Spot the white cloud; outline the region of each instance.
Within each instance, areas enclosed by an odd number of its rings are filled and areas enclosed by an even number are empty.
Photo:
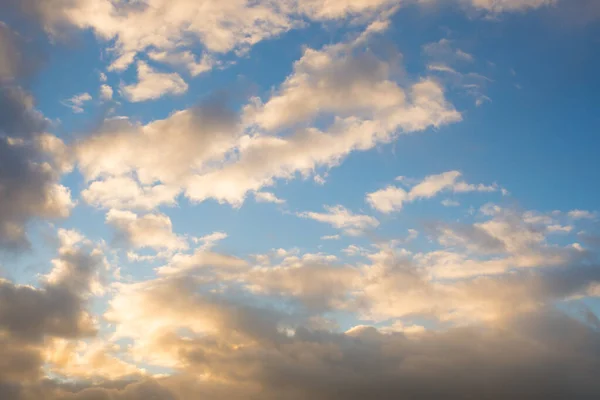
[[[534,9],[555,4],[556,4],[557,0],[466,0],[471,3],[473,7],[497,13],[505,12],[524,11],[530,9]]]
[[[234,145],[239,130],[235,116],[219,104],[209,102],[187,110],[174,113],[166,119],[155,121],[143,126],[131,122],[125,118],[106,120],[98,132],[82,140],[75,145],[75,152],[79,168],[90,183],[83,193],[84,199],[94,205],[111,208],[131,208],[150,209],[164,203],[173,204],[182,187],[192,174],[202,172],[208,164],[223,159],[225,155]],[[139,179],[132,179],[133,174]]]
[[[367,203],[373,208],[384,213],[390,213],[394,211],[399,211],[402,207],[403,203],[408,200],[408,193],[403,189],[392,186],[388,186],[387,188],[371,193],[367,194],[366,199]]]
[[[218,105],[211,104],[175,113],[166,119],[141,126],[122,118],[107,120],[99,132],[77,145],[78,165],[87,178],[93,180],[88,191],[94,186],[99,190],[112,179],[131,179],[130,174],[135,174],[144,188],[136,191],[145,192],[151,186],[164,187],[170,200],[182,190],[190,200],[197,202],[210,198],[240,207],[249,192],[259,192],[264,186],[274,186],[276,179],[295,177],[298,173],[305,177],[310,176],[318,167],[332,167],[338,164],[351,152],[369,150],[378,144],[392,141],[400,134],[438,127],[461,120],[461,115],[445,100],[442,88],[432,80],[425,80],[403,87],[390,78],[392,67],[389,62],[378,59],[365,48],[369,35],[362,35],[357,40],[326,47],[320,50],[307,49],[281,88],[265,104],[255,99],[245,108],[239,125],[236,116]],[[311,127],[294,129],[291,134],[284,136],[265,131],[299,123],[310,124],[313,118],[323,113],[332,113],[336,118],[324,131]],[[154,201],[119,200],[119,191],[107,195],[107,190],[102,190],[103,195],[86,192],[87,197],[114,207],[120,203],[154,204]]]
[[[384,213],[389,213],[401,210],[404,203],[409,202],[413,202],[419,199],[426,199],[431,198],[444,191],[451,191],[455,193],[478,192],[494,192],[502,190],[497,185],[471,184],[459,180],[461,173],[457,171],[449,171],[441,174],[428,176],[422,181],[413,186],[408,192],[404,189],[393,186],[389,186],[386,188],[366,195],[366,201],[375,209]],[[396,179],[403,182],[407,179],[403,177],[399,177]]]
[[[86,102],[93,100],[90,94],[86,92],[79,94],[74,96],[62,102],[62,104],[70,108],[75,113],[81,113],[84,111],[83,106]]]
[[[122,238],[127,244],[135,248],[150,248],[158,250],[164,249],[174,251],[188,248],[186,241],[182,238],[173,233],[171,221],[169,217],[163,214],[156,213],[139,216],[129,211],[123,211],[112,209],[107,214],[106,219],[106,223],[110,225],[116,230],[118,238]]]
[[[224,232],[213,232],[213,233],[200,237],[194,237],[193,242],[197,244],[202,243],[201,249],[208,250],[215,246],[218,242],[227,238],[229,236]]]
[[[209,71],[213,69],[215,66],[220,65],[214,58],[206,54],[205,53],[199,61],[191,51],[175,52],[158,52],[154,51],[147,54],[152,60],[176,66],[182,66],[188,69],[189,72],[193,77]]]
[[[123,70],[136,58],[137,54],[153,49],[158,52],[175,50],[179,47],[190,48],[200,43],[208,54],[219,54],[233,51],[242,52],[262,40],[279,34],[292,28],[295,24],[288,15],[292,10],[287,2],[259,1],[255,2],[239,1],[222,2],[214,1],[191,2],[186,0],[147,0],[142,7],[106,0],[78,0],[64,6],[54,14],[45,8],[43,14],[49,20],[47,26],[58,25],[65,20],[82,29],[91,28],[99,38],[115,42],[112,51],[115,57],[110,70]]]
[[[107,101],[112,99],[113,95],[113,91],[112,87],[106,84],[102,84],[100,88],[100,98],[103,100]]]
[[[355,15],[368,14],[372,15],[376,12],[391,6],[396,6],[399,2],[396,0],[339,0],[333,1],[311,0],[297,0],[299,10],[305,13],[311,18],[318,20],[340,19]]]
[[[220,254],[209,251],[203,247],[199,247],[193,254],[178,254],[174,255],[167,265],[162,266],[156,269],[157,274],[162,275],[181,275],[192,274],[196,272],[205,272],[210,276],[211,274],[216,277],[220,277],[221,275],[230,273],[235,274],[248,267],[248,263],[244,260],[233,256]]]
[[[340,205],[335,206],[324,206],[326,213],[306,212],[297,213],[298,216],[302,218],[312,219],[316,221],[329,224],[334,227],[343,230],[347,235],[356,236],[368,230],[373,229],[379,226],[379,221],[373,217],[359,214],[355,214]]]
[[[338,240],[340,239],[340,235],[327,235],[320,238],[323,240]]]
[[[96,207],[122,209],[152,210],[162,204],[173,205],[176,203],[176,198],[179,193],[179,189],[160,184],[152,185],[144,185],[127,176],[121,177],[112,177],[94,181],[85,189],[81,192],[81,196],[84,201]]]
[[[285,200],[279,198],[274,195],[273,193],[269,192],[255,192],[254,195],[256,201],[258,202],[265,203],[265,202],[270,203],[281,204],[285,203]]]
[[[313,127],[300,127],[284,137],[261,133],[246,137],[240,142],[238,156],[218,169],[190,179],[185,194],[192,200],[201,201],[211,197],[238,206],[242,204],[248,191],[257,191],[263,187],[273,185],[276,179],[289,179],[299,173],[306,178],[319,167],[331,167],[340,163],[345,156],[352,152],[369,150],[378,144],[390,142],[403,133],[419,131],[432,127],[438,127],[461,120],[461,115],[445,100],[442,88],[432,80],[424,80],[404,88],[390,79],[391,67],[388,63],[380,60],[363,48],[363,42],[350,42],[326,47],[320,50],[307,49],[281,88],[264,104],[257,100],[246,108],[244,120],[254,122],[259,130],[276,130],[285,127],[310,124],[317,115],[335,115],[335,121],[324,131]]]
[[[137,64],[138,82],[134,84],[122,87],[122,92],[127,99],[132,102],[139,102],[156,99],[164,95],[169,94],[179,95],[185,93],[188,88],[187,83],[176,73],[163,73],[157,72],[144,62],[140,61]]]
[[[450,199],[446,199],[442,200],[441,204],[446,207],[455,207],[460,206],[460,202]]]
[[[596,213],[585,210],[572,210],[568,212],[568,216],[573,219],[593,219],[596,217]]]

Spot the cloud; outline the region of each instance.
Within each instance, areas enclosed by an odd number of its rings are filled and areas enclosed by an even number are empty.
[[[542,7],[556,4],[559,0],[467,0],[474,8],[489,11],[496,13],[507,12],[525,11]]]
[[[100,88],[100,97],[102,100],[107,101],[112,100],[113,96],[113,91],[112,87],[106,84],[102,84]]]
[[[592,212],[585,210],[573,210],[568,212],[568,216],[573,219],[594,219],[596,216],[596,214]]]
[[[200,60],[190,51],[176,52],[166,52],[150,52],[148,55],[152,60],[169,64],[175,66],[183,66],[188,69],[189,73],[194,77],[211,70],[216,66],[221,64],[208,54],[204,54]]]
[[[429,43],[423,46],[423,51],[426,55],[435,60],[442,60],[446,62],[465,62],[470,63],[475,61],[475,57],[473,55],[455,47],[453,41],[446,38],[443,38],[436,42]]]
[[[460,206],[460,203],[457,201],[450,199],[445,199],[443,200],[442,200],[441,204],[446,207],[455,207]]]
[[[122,209],[132,209],[149,210],[163,204],[171,205],[175,203],[175,199],[179,192],[178,188],[172,188],[161,184],[153,185],[142,185],[135,180],[129,177],[112,177],[94,181],[86,189],[82,191],[81,196],[87,203],[98,207]]]
[[[123,70],[133,62],[137,55],[151,49],[158,52],[176,50],[179,46],[190,47],[200,44],[208,54],[221,54],[231,52],[243,52],[253,45],[267,38],[275,36],[292,28],[295,24],[288,15],[292,10],[287,2],[282,3],[267,1],[252,2],[238,1],[231,3],[223,3],[212,1],[205,1],[200,4],[181,0],[172,1],[160,0],[149,0],[143,3],[130,4],[105,0],[94,1],[84,0],[53,0],[49,1],[31,0],[24,1],[8,0],[9,4],[40,20],[42,25],[51,33],[62,33],[67,26],[83,30],[91,29],[99,39],[115,44],[110,48],[114,59],[111,66],[111,70]],[[185,37],[190,38],[184,43],[180,40]],[[137,29],[130,28],[137,25]]]
[[[277,130],[285,127],[298,126],[292,133],[284,136],[261,133],[245,137],[240,143],[237,157],[216,170],[191,178],[187,186],[186,196],[198,202],[210,198],[237,206],[242,204],[248,191],[255,191],[274,184],[276,179],[289,179],[298,174],[307,177],[320,167],[329,168],[339,164],[351,152],[368,150],[381,143],[388,143],[403,133],[421,131],[431,127],[438,127],[461,120],[461,116],[444,97],[443,89],[433,81],[426,79],[403,88],[389,78],[391,67],[387,62],[379,60],[362,47],[364,42],[357,40],[352,42],[329,46],[319,50],[307,49],[294,67],[294,71],[276,93],[264,103],[256,100],[246,108],[244,120],[252,122],[260,130]],[[332,124],[325,130],[304,126],[320,115],[331,115],[335,117]]]
[[[11,30],[9,26],[2,22],[0,22],[0,83],[13,79],[20,74],[20,71],[24,63],[19,48],[17,35]]]
[[[203,243],[202,248],[207,250],[215,246],[217,242],[225,239],[229,236],[224,232],[215,232],[201,237],[193,238],[194,243]]]
[[[126,244],[136,248],[150,248],[158,250],[162,249],[171,251],[185,249],[187,248],[187,243],[183,238],[173,233],[171,220],[168,216],[158,213],[152,213],[139,216],[129,211],[123,211],[112,209],[107,214],[106,219],[106,223],[112,226],[117,231],[117,238],[122,239]]]
[[[458,121],[462,118],[445,99],[443,89],[432,80],[423,80],[403,88],[389,78],[391,68],[387,62],[379,60],[364,48],[364,38],[326,47],[320,50],[307,49],[280,90],[264,104],[255,98],[246,106],[241,116],[237,116],[224,107],[221,100],[212,99],[198,107],[174,113],[168,118],[141,126],[123,118],[107,120],[98,132],[75,146],[79,165],[86,178],[94,180],[83,196],[102,205],[109,203],[111,207],[132,207],[140,203],[150,207],[160,200],[117,199],[121,196],[118,192],[109,194],[112,179],[131,179],[130,174],[135,173],[139,179],[137,192],[150,192],[156,186],[171,194],[183,191],[190,200],[198,202],[211,198],[237,206],[242,204],[248,192],[257,192],[264,187],[274,185],[276,179],[291,178],[299,173],[306,177],[320,167],[333,167],[352,151],[364,151],[395,139],[399,134],[418,131]],[[335,119],[325,132],[313,127],[295,129],[290,135],[284,136],[264,130],[279,128],[302,120],[309,124],[321,112],[334,113]],[[312,97],[303,97],[302,106],[293,106],[296,97],[307,93]],[[126,192],[133,194],[134,188]],[[166,136],[171,140],[161,140]]]
[[[373,229],[379,226],[379,221],[373,217],[365,215],[355,214],[340,205],[334,206],[324,206],[326,213],[310,212],[301,212],[296,214],[302,218],[312,219],[316,221],[329,224],[335,228],[343,230],[347,235],[356,236],[368,230]]]
[[[259,202],[266,202],[270,203],[281,204],[285,203],[285,200],[277,198],[273,193],[269,192],[256,192],[254,195],[256,201]]]
[[[196,271],[211,272],[218,274],[222,272],[226,274],[230,272],[235,272],[246,267],[247,263],[245,260],[232,256],[215,253],[207,250],[212,246],[201,246],[192,254],[178,254],[174,255],[168,264],[160,267],[156,270],[159,275],[175,275],[190,274]],[[221,239],[222,235],[219,235],[219,238],[203,239],[208,242]]]
[[[244,275],[244,282],[253,293],[265,295],[278,295],[284,298],[295,298],[311,309],[321,310],[338,307],[349,294],[349,289],[358,277],[358,272],[351,267],[333,264],[335,257],[317,254],[306,254],[301,257],[291,256],[284,258],[280,265],[254,268]]]
[[[92,341],[55,339],[45,350],[46,362],[51,365],[50,369],[53,374],[72,379],[98,381],[105,380],[134,379],[143,377],[145,371],[128,362],[122,360],[115,354],[119,352],[119,346],[106,343],[101,340]]]
[[[597,265],[569,259],[556,266],[471,278],[438,279],[426,264],[422,264],[423,254],[414,254],[381,242],[373,251],[363,249],[367,262],[353,266],[340,264],[335,256],[324,254],[292,254],[286,251],[276,251],[281,261],[273,266],[254,266],[234,256],[198,249],[192,254],[179,254],[158,270],[159,277],[137,282],[115,284],[105,319],[115,326],[111,342],[125,340],[132,344],[125,348],[57,341],[48,350],[53,371],[91,378],[81,362],[96,364],[97,375],[109,379],[94,387],[36,383],[38,374],[13,368],[9,374],[12,390],[31,391],[50,399],[87,399],[89,395],[142,400],[149,390],[158,398],[173,399],[203,396],[207,398],[245,398],[256,390],[262,398],[333,399],[343,394],[345,398],[361,398],[375,394],[379,398],[394,398],[400,389],[418,399],[434,398],[441,394],[457,396],[492,393],[500,400],[525,393],[531,398],[545,398],[551,393],[565,393],[575,397],[598,391],[595,362],[600,344],[595,325],[566,316],[550,307],[552,303],[585,293],[600,277]],[[548,236],[548,228],[566,215],[511,211],[487,205],[481,214],[490,220],[478,224],[480,231],[463,233],[475,254],[531,247],[543,242],[536,231]],[[368,321],[346,331],[311,329],[314,319],[331,310],[355,312]],[[135,364],[173,368],[178,373],[157,380],[147,379]],[[75,232],[61,232],[62,254],[86,241]],[[431,330],[410,322],[414,317],[441,322]],[[66,268],[47,282],[62,282],[62,277],[79,275]],[[110,380],[131,374],[138,381],[120,385]],[[224,234],[214,233],[197,241],[223,238]],[[581,380],[574,390],[569,373]],[[525,375],[539,374],[540,379],[522,379]],[[544,377],[553,376],[551,385]]]
[[[298,0],[298,9],[303,12],[311,18],[317,20],[324,20],[348,18],[348,17],[367,14],[372,15],[392,6],[396,6],[397,1],[391,0],[346,0],[332,1],[310,0]]]
[[[60,245],[58,258],[52,260],[53,269],[41,279],[40,288],[24,285],[18,285],[6,280],[0,280],[0,330],[2,336],[25,342],[40,343],[45,337],[68,338],[84,337],[94,334],[96,328],[92,315],[86,310],[89,296],[103,292],[104,278],[108,265],[101,251],[83,239],[76,231],[59,230]]]
[[[461,173],[457,171],[449,171],[444,173],[425,177],[424,180],[416,184],[408,191],[395,186],[389,186],[386,188],[366,195],[366,201],[373,208],[384,213],[388,213],[400,211],[405,203],[423,199],[431,198],[444,191],[451,191],[455,193],[478,192],[495,192],[501,190],[497,185],[470,184],[460,180]]]
[[[75,113],[81,113],[84,111],[83,107],[84,103],[88,102],[92,100],[92,98],[90,94],[86,92],[79,94],[74,96],[62,102],[62,104],[70,108]]]
[[[455,41],[444,38],[436,42],[428,43],[422,47],[424,53],[430,61],[426,68],[436,75],[440,80],[453,89],[467,94],[475,99],[476,106],[479,106],[486,102],[492,101],[486,94],[486,88],[492,80],[480,73],[473,72],[472,68],[476,60],[474,56],[464,51],[457,47]],[[471,70],[465,70],[468,66]]]
[[[129,247],[156,250],[150,255],[128,252],[131,261],[159,261],[155,270],[124,264],[128,276],[121,278],[106,257],[119,261],[126,252],[103,243],[95,244],[75,230],[58,229],[58,248],[49,268],[31,285],[0,279],[0,398],[15,400],[138,400],[233,399],[395,399],[476,398],[505,399],[590,398],[599,394],[600,346],[598,318],[577,299],[600,295],[600,267],[593,211],[541,212],[510,209],[488,204],[463,221],[428,221],[421,230],[424,238],[408,248],[419,232],[402,227],[400,236],[365,243],[364,236],[335,255],[288,245],[245,257],[216,247],[228,234],[218,231],[198,236],[176,234],[170,218],[160,207],[176,205],[181,193],[193,202],[213,199],[239,207],[250,193],[258,202],[284,203],[268,189],[281,180],[313,177],[317,183],[352,152],[369,150],[397,139],[398,135],[443,127],[461,119],[437,78],[425,77],[416,81],[397,76],[399,55],[371,47],[373,35],[384,30],[391,7],[411,3],[384,0],[184,1],[0,0],[3,5],[17,6],[41,19],[48,32],[63,34],[66,25],[90,30],[113,45],[113,72],[141,59],[186,68],[192,76],[226,64],[218,56],[232,51],[241,56],[252,45],[303,23],[336,19],[350,26],[369,25],[354,39],[316,49],[306,48],[285,81],[264,99],[253,98],[235,114],[218,98],[159,120],[141,123],[126,117],[108,118],[95,132],[68,145],[46,132],[50,125],[35,108],[33,98],[16,84],[23,78],[18,37],[0,30],[0,245],[12,249],[27,245],[26,225],[33,220],[67,216],[74,203],[59,178],[76,165],[83,177],[82,200],[107,212],[105,221]],[[406,203],[452,193],[504,191],[499,186],[467,183],[456,170],[414,181],[406,179],[366,196],[368,204],[385,213],[400,210]],[[380,227],[377,218],[336,205],[295,215],[329,225],[346,235],[358,235]],[[150,72],[155,76],[129,86],[139,97],[160,95],[185,81],[175,73]],[[464,0],[465,4],[495,13],[540,7],[550,2]],[[455,64],[431,62],[431,73],[462,74]],[[468,64],[474,57],[449,45],[447,55]],[[112,99],[112,88],[101,86],[99,98]],[[341,239],[338,234],[321,237],[325,240]]]
[[[187,83],[176,73],[163,73],[157,72],[144,62],[140,61],[137,64],[138,82],[134,84],[123,86],[122,89],[123,94],[130,102],[139,102],[156,99],[166,94],[180,95],[186,92],[188,88]]]
[[[50,143],[47,139],[52,135],[42,135],[46,125],[45,118],[33,107],[33,98],[17,86],[0,84],[0,189],[0,204],[0,247],[21,248],[27,245],[25,226],[28,221],[35,218],[58,218],[68,216],[73,205],[69,189],[59,184],[60,166],[44,146]]]
[[[182,187],[192,174],[206,169],[210,163],[223,159],[228,151],[232,148],[239,133],[237,118],[224,104],[222,100],[213,98],[195,107],[174,113],[166,119],[152,122],[146,125],[139,125],[126,118],[107,119],[97,132],[75,144],[73,149],[80,169],[87,179],[91,182],[81,195],[87,202],[101,207],[127,209],[151,209],[161,204],[173,204]],[[138,178],[134,180],[132,173]]]
[[[121,320],[119,336],[147,339],[137,342],[131,353],[152,364],[174,366],[187,372],[156,381],[132,383],[122,389],[97,386],[63,397],[66,389],[57,387],[53,390],[57,398],[85,399],[91,392],[124,399],[139,399],[134,395],[146,384],[158,399],[184,398],[191,396],[208,398],[244,398],[253,393],[267,399],[288,398],[295,399],[312,398],[325,400],[339,398],[357,399],[372,395],[385,399],[395,398],[400,390],[416,399],[429,399],[444,395],[458,397],[493,394],[492,399],[506,399],[526,393],[529,398],[542,399],[557,394],[575,398],[583,398],[600,390],[595,375],[598,368],[595,362],[600,345],[594,328],[558,312],[543,308],[537,311],[513,312],[498,321],[481,326],[457,327],[435,331],[411,331],[410,335],[367,326],[355,327],[342,334],[297,327],[285,332],[276,328],[285,320],[281,314],[223,300],[213,295],[192,295],[194,289],[183,280],[161,279],[121,287],[106,317],[116,322]],[[188,333],[186,338],[173,334],[184,326]],[[572,377],[577,377],[577,386],[572,384]],[[206,376],[199,381],[197,375]]]
[[[404,202],[408,200],[408,193],[404,190],[400,188],[392,186],[388,186],[387,188],[371,193],[367,194],[366,199],[367,203],[373,208],[384,213],[390,213],[395,211],[399,211],[402,207]]]

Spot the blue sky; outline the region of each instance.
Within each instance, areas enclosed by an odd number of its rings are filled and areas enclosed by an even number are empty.
[[[598,269],[600,188],[598,92],[600,9],[593,0],[515,0],[395,1],[387,0],[185,1],[33,0],[26,2],[0,1],[7,11],[0,29],[0,158],[0,355],[15,363],[27,356],[37,360],[19,372],[0,369],[0,392],[19,400],[40,392],[50,399],[85,399],[94,392],[134,400],[150,389],[162,399],[261,398],[328,399],[370,395],[388,398],[401,389],[425,399],[435,390],[462,398],[471,395],[502,399],[527,393],[542,398],[551,392],[577,399],[600,391],[598,384],[584,379],[576,389],[569,385],[569,367],[581,375],[597,374],[600,280]],[[463,375],[450,382],[453,372],[444,364],[433,372],[419,359],[449,360]],[[354,362],[372,362],[372,373],[353,383]],[[555,374],[555,384],[533,382],[538,374]],[[494,378],[466,372],[484,364]],[[507,359],[484,348],[505,347]],[[42,385],[44,375],[54,381],[52,388]],[[520,369],[533,378],[522,382]]]

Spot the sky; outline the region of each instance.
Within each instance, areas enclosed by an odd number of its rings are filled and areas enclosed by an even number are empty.
[[[589,0],[0,0],[0,398],[8,400],[384,399],[594,399],[600,396],[600,163],[600,102],[600,1]]]

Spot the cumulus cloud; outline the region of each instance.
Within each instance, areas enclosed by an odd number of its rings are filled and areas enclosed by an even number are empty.
[[[140,61],[137,64],[138,81],[134,84],[123,86],[122,89],[123,94],[130,102],[139,102],[156,99],[166,94],[180,95],[186,92],[188,88],[187,83],[176,73],[164,73],[158,72],[150,67],[147,63]]]
[[[366,201],[375,209],[384,213],[389,213],[401,210],[404,204],[408,202],[413,202],[420,199],[426,199],[431,198],[444,191],[451,191],[455,193],[478,192],[493,192],[502,190],[496,185],[470,184],[458,179],[463,175],[457,171],[449,171],[441,174],[427,176],[420,182],[416,184],[408,191],[395,186],[389,186],[386,188],[366,195]]]
[[[320,50],[307,49],[301,59],[296,62],[293,73],[273,96],[263,104],[258,99],[246,107],[244,119],[267,131],[292,126],[310,124],[317,115],[334,115],[336,120],[324,131],[313,127],[298,126],[291,135],[258,134],[246,137],[239,143],[239,156],[217,170],[193,177],[187,185],[186,194],[192,200],[201,201],[211,197],[238,206],[243,202],[248,191],[255,191],[274,184],[276,179],[291,178],[299,173],[304,176],[311,175],[318,167],[332,167],[338,164],[351,152],[368,150],[380,143],[390,142],[402,133],[421,131],[431,127],[438,127],[461,120],[461,115],[445,99],[442,87],[431,80],[424,79],[405,88],[390,79],[391,67],[387,62],[378,59],[363,47],[363,40],[328,46]]]
[[[296,214],[300,217],[310,219],[320,222],[329,224],[335,228],[343,230],[347,235],[356,236],[368,230],[373,229],[379,226],[379,221],[375,218],[367,215],[355,214],[341,205],[337,205],[335,206],[324,206],[326,212],[322,213],[314,212],[302,212]]]
[[[83,192],[83,198],[91,204],[107,208],[136,209],[151,209],[161,204],[172,204],[191,174],[205,170],[209,163],[221,160],[232,147],[239,134],[236,117],[223,103],[222,99],[210,99],[204,103],[192,108],[174,113],[166,119],[152,122],[146,125],[139,125],[125,118],[116,118],[105,121],[103,126],[94,134],[82,140],[73,147],[80,169],[91,183]],[[134,172],[137,179],[131,177]]]
[[[270,203],[281,204],[285,203],[285,200],[279,198],[274,195],[273,193],[269,192],[256,192],[254,195],[256,201],[264,203],[265,202]]]
[[[365,38],[361,39],[326,47],[320,50],[307,49],[280,90],[264,103],[255,98],[245,107],[242,117],[236,117],[218,101],[175,113],[168,118],[141,126],[123,118],[108,120],[97,133],[79,143],[76,149],[80,168],[89,180],[96,179],[84,193],[84,199],[114,207],[121,203],[137,203],[134,199],[119,200],[120,193],[109,194],[112,179],[131,179],[129,175],[135,172],[144,188],[132,189],[126,193],[153,191],[154,185],[161,188],[160,193],[184,193],[193,202],[211,198],[240,207],[248,192],[259,192],[264,186],[272,186],[277,179],[294,177],[298,173],[308,177],[316,168],[336,166],[350,152],[369,150],[378,144],[392,141],[400,134],[438,127],[461,120],[461,116],[444,97],[443,88],[431,80],[422,80],[405,88],[390,79],[391,67],[388,62],[380,60],[363,47]],[[280,128],[303,121],[306,125],[323,113],[335,115],[335,120],[325,132],[314,127],[294,129],[292,135],[279,135]],[[149,206],[159,200],[138,201]],[[171,139],[166,142],[162,138],[166,135]]]
[[[170,218],[164,214],[156,213],[151,213],[139,216],[132,212],[112,209],[107,214],[106,219],[106,223],[110,225],[116,230],[118,239],[122,239],[126,244],[136,248],[150,248],[159,250],[161,249],[174,251],[187,248],[187,243],[184,239],[173,232]]]
[[[100,97],[102,100],[107,101],[112,100],[113,96],[113,91],[112,87],[106,84],[102,84],[100,88]]]
[[[198,60],[196,56],[190,51],[174,52],[168,52],[164,51],[160,52],[155,51],[148,54],[148,55],[152,60],[169,64],[175,66],[182,66],[186,68],[193,77],[209,71],[219,64],[215,59],[207,54],[204,54],[201,59]]]
[[[68,107],[75,113],[84,113],[83,105],[87,102],[92,100],[91,94],[85,92],[76,95],[62,102],[62,104]]]

